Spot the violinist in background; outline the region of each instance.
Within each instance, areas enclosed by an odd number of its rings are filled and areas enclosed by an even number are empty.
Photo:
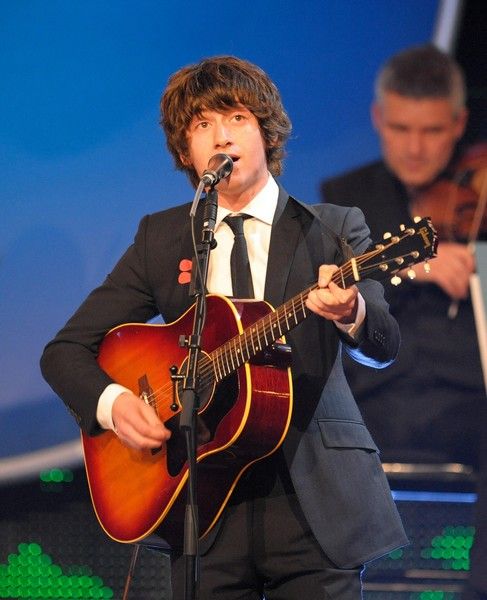
[[[385,285],[392,311],[401,327],[402,346],[395,364],[385,371],[366,372],[346,361],[347,375],[367,424],[381,451],[383,462],[424,463],[463,463],[478,468],[480,435],[487,427],[485,416],[486,395],[482,375],[477,336],[470,297],[469,278],[475,270],[475,259],[468,242],[487,238],[486,217],[477,210],[481,187],[485,187],[487,154],[459,146],[467,121],[464,78],[460,67],[451,57],[430,45],[405,50],[389,59],[378,74],[371,116],[381,142],[383,159],[324,182],[322,188],[324,202],[362,208],[374,240],[387,231],[394,232],[414,215],[430,216],[439,233],[438,257],[431,262],[429,274],[420,264],[408,273],[401,273],[402,285]],[[477,508],[476,539],[472,555],[471,588],[465,595],[469,600],[487,598],[487,517],[487,501],[481,487]],[[483,470],[479,481],[486,480]]]

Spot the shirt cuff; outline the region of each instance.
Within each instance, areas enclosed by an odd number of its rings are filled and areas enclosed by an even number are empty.
[[[354,338],[357,332],[364,321],[366,314],[366,309],[365,302],[363,298],[359,292],[357,298],[358,302],[356,318],[354,322],[352,323],[345,324],[334,321],[335,325],[342,331],[347,334],[351,337]]]
[[[127,392],[131,392],[129,389],[115,383],[113,383],[108,385],[99,397],[96,416],[98,422],[103,429],[111,430],[115,431],[115,428],[112,417],[112,409],[115,399],[122,393]]]

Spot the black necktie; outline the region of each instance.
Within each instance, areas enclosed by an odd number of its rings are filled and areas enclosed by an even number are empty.
[[[235,298],[254,298],[254,294],[248,254],[246,242],[243,229],[243,223],[245,219],[250,218],[250,215],[228,215],[224,220],[229,226],[234,234],[234,243],[231,254],[231,269],[233,296]]]

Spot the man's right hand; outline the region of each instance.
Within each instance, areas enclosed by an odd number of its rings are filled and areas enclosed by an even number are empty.
[[[115,400],[112,407],[112,417],[115,428],[115,432],[123,444],[134,449],[143,450],[158,448],[164,445],[171,435],[170,430],[165,427],[158,417],[153,407],[143,402],[141,398],[129,392],[123,392]]]
[[[438,255],[430,263],[431,269],[429,273],[425,272],[421,265],[416,266],[414,270],[416,274],[416,281],[427,283],[429,282],[437,284],[450,297],[455,300],[461,300],[467,298],[469,293],[469,282],[470,276],[475,270],[475,258],[467,245],[453,242],[440,242],[438,248]]]

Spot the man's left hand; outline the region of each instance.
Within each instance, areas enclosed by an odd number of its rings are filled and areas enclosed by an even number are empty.
[[[358,301],[358,287],[354,285],[346,289],[340,287],[332,281],[332,276],[339,268],[335,265],[322,265],[319,270],[318,284],[319,288],[310,292],[306,301],[307,308],[326,319],[337,321],[344,324],[349,324],[354,322],[356,317]]]

